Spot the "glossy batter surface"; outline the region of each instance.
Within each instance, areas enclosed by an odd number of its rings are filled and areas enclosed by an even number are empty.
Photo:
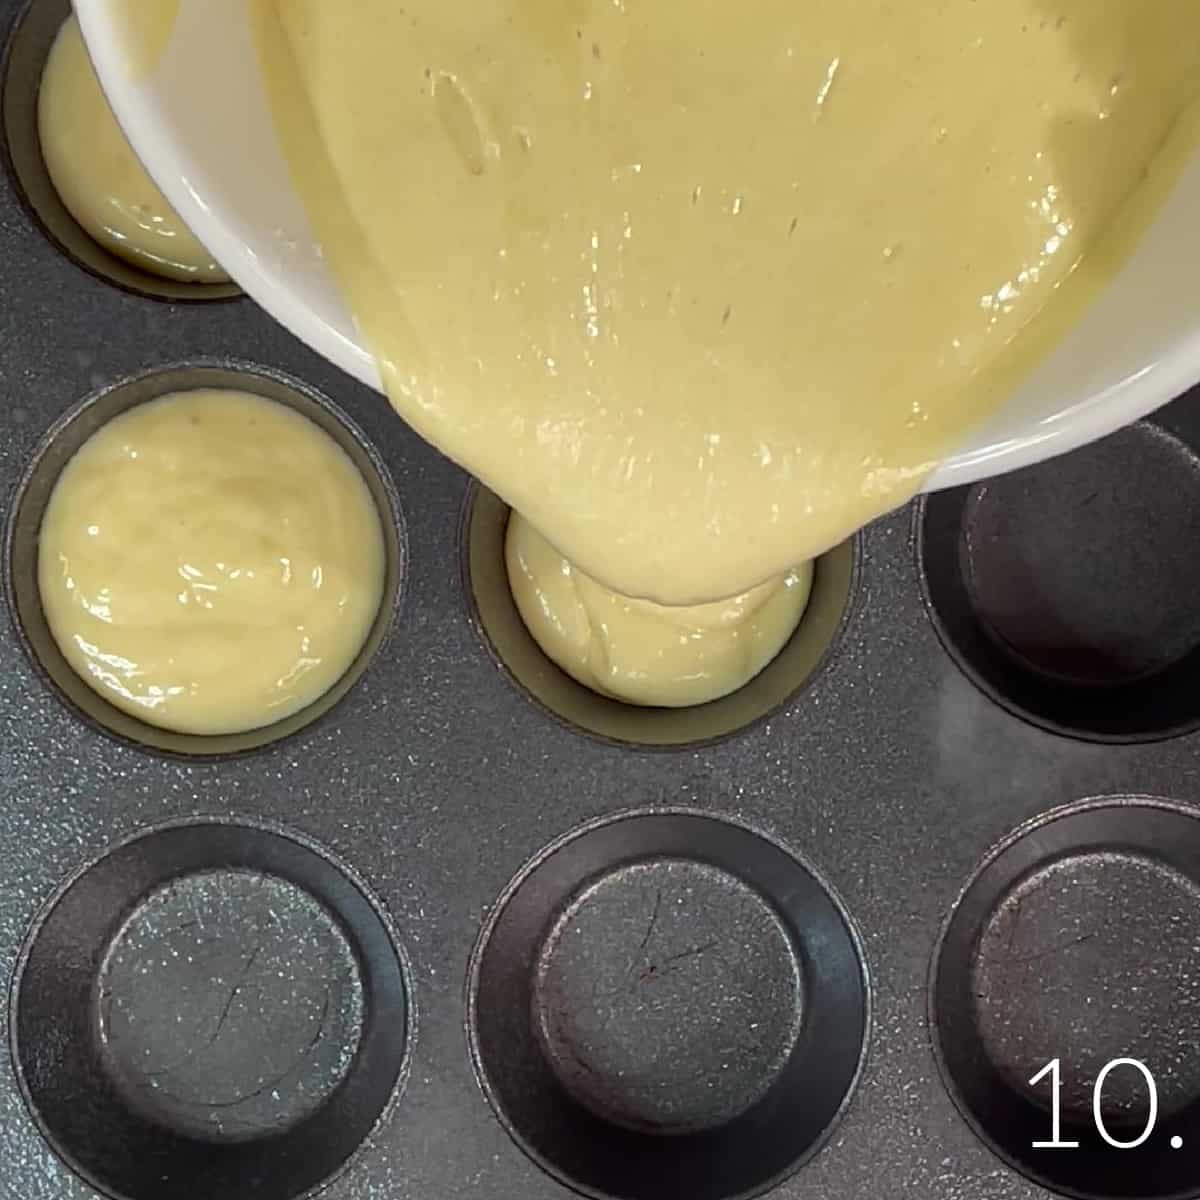
[[[129,145],[105,97],[83,41],[77,18],[72,15],[64,24],[49,55],[39,94],[39,127],[42,150],[48,172],[63,203],[86,232],[104,248],[145,271],[183,282],[212,283],[228,282],[228,276],[185,225],[150,178]],[[158,28],[164,10],[149,3],[142,20],[155,19],[155,25],[145,28],[139,54],[155,54],[154,45],[169,33],[170,25]]]
[[[1120,259],[1103,241],[1200,89],[1200,11],[1192,0],[770,0],[646,3],[633,0],[494,0],[468,8],[441,0],[356,0],[257,0],[262,52],[291,166],[352,306],[380,361],[393,403],[412,425],[496,490],[586,573],[625,593],[679,605],[739,593],[823,551],[909,495],[971,425],[995,406],[1105,279],[1084,265]]]
[[[330,436],[290,408],[248,393],[196,390],[139,405],[111,421],[89,439],[63,470],[44,515],[39,550],[39,582],[45,615],[59,647],[72,667],[107,700],[147,722],[184,733],[215,734],[255,729],[287,716],[317,699],[346,672],[363,646],[379,608],[385,573],[380,516],[360,472]]]
[[[742,595],[703,605],[671,608],[619,595],[583,574],[556,551],[521,515],[512,514],[506,536],[506,560],[513,596],[526,626],[548,657],[585,686],[616,699],[645,706],[679,707],[706,703],[739,689],[775,658],[796,628],[808,603],[814,568],[809,562]]]

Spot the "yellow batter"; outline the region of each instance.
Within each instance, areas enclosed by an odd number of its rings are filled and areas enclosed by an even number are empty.
[[[64,24],[49,55],[39,94],[39,128],[43,156],[53,184],[67,209],[88,234],[104,248],[142,269],[174,280],[202,283],[227,283],[229,277],[183,223],[136,158],[107,103],[83,41],[77,18],[72,15]],[[151,3],[146,6],[146,19],[163,11]]]
[[[150,723],[185,733],[216,734],[249,730],[277,721],[316,700],[344,674],[362,648],[380,606],[384,573],[383,535],[378,511],[359,471],[332,437],[285,405],[240,392],[195,390],[140,405],[111,421],[92,436],[66,466],[50,499],[40,532],[39,579],[42,602],[51,631],[68,662],[96,691],[121,708]]]
[[[929,470],[1011,387],[1104,281],[1121,251],[1105,238],[1145,184],[1164,192],[1194,135],[1193,103],[1200,92],[1200,9],[1193,0],[772,0],[494,0],[473,6],[445,0],[255,0],[260,39],[279,126],[296,179],[401,415],[520,511],[580,570],[625,594],[681,605],[742,592],[826,550],[868,520],[909,497]]]
[[[117,23],[119,43],[123,52],[125,72],[137,82],[146,79],[161,63],[180,17],[181,0],[114,0],[110,5],[111,18]]]
[[[760,672],[779,652],[796,628],[808,602],[814,570],[811,562],[729,600],[673,609],[615,594],[573,567],[519,514],[511,515],[506,536],[506,560],[514,599],[527,627],[549,657],[583,685],[616,699],[641,705],[677,707],[704,703],[735,691]]]

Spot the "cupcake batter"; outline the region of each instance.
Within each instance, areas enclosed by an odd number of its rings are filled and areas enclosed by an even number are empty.
[[[1141,226],[1124,215],[1165,191],[1195,140],[1195,101],[1200,92],[1200,11],[1192,0],[820,0],[641,4],[620,0],[499,0],[469,9],[445,0],[255,0],[260,46],[282,141],[320,237],[403,418],[514,506],[585,574],[624,594],[680,606],[745,592],[830,548],[868,520],[905,500],[967,430],[998,403],[1107,280]]]
[[[154,725],[194,735],[247,731],[275,722],[315,701],[348,670],[366,640],[381,603],[384,572],[383,534],[378,509],[358,469],[329,435],[292,409],[249,393],[195,389],[139,405],[109,422],[88,440],[64,469],[47,505],[40,536],[39,585],[49,628],[69,664],[111,703]]]
[[[506,536],[506,561],[513,595],[524,622],[547,656],[585,686],[610,697],[639,705],[673,707],[700,704],[734,692],[755,676],[778,654],[797,626],[809,600],[814,567],[810,562],[734,598],[702,605],[672,608],[621,596],[586,576],[555,551],[525,518],[512,514]]]
[[[73,14],[64,24],[49,55],[39,94],[38,120],[42,150],[48,173],[66,208],[87,233],[103,247],[141,269],[173,280],[201,283],[225,283],[230,278],[184,224],[145,171],[126,140],[106,100],[83,41],[77,18]],[[145,19],[161,11],[148,2]]]

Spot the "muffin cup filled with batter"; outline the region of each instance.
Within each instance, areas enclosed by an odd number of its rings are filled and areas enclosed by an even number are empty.
[[[668,748],[717,740],[742,731],[781,708],[816,677],[835,650],[851,614],[858,583],[859,547],[854,537],[812,563],[811,591],[797,626],[777,654],[740,688],[706,702],[674,707],[629,703],[586,686],[553,661],[531,633],[513,595],[506,552],[510,522],[518,520],[495,494],[477,486],[468,500],[463,522],[464,586],[478,632],[497,662],[533,700],[572,727],[606,740],[643,746]]]
[[[299,730],[331,709],[361,676],[392,624],[404,562],[402,517],[385,469],[355,429],[325,399],[263,371],[201,366],[165,370],[128,381],[85,401],[52,430],[26,476],[8,528],[9,599],[28,650],[63,698],[93,721],[124,738],[170,753],[211,756],[253,749]],[[210,416],[228,431],[227,406],[240,399],[271,449],[269,456],[231,454],[213,480],[230,503],[219,512],[204,502],[204,479],[186,479],[196,468],[161,439],[175,404],[191,438],[208,443],[222,430],[202,427]],[[138,522],[139,543],[125,546],[111,571],[99,549],[134,505],[112,490],[128,480],[139,437],[152,461],[133,464],[162,499],[144,496],[151,518]],[[296,480],[281,489],[277,512],[266,480],[255,473],[283,461],[277,443],[291,432],[305,437],[309,464],[325,462],[337,478]],[[329,499],[326,484],[345,484],[346,512],[330,514],[324,542],[312,542],[312,507]],[[129,636],[147,630],[146,675],[129,666]],[[363,553],[314,553],[307,562],[306,550],[352,540],[361,532]],[[90,527],[80,525],[79,495],[100,514]],[[189,543],[197,547],[197,561],[172,564]],[[179,575],[178,607],[163,590]],[[153,543],[160,537],[166,559],[156,564]],[[293,675],[275,670],[286,658]]]
[[[237,298],[242,292],[191,235],[134,157],[101,93],[67,0],[34,0],[15,29],[4,54],[0,108],[5,156],[23,202],[52,242],[87,271],[130,292],[174,302]]]
[[[586,687],[612,699],[647,707],[682,708],[715,701],[744,687],[779,653],[802,619],[812,589],[813,565],[810,560],[746,592],[712,603],[672,608],[615,592],[586,575],[559,553],[522,515],[514,513],[507,524],[506,563],[514,599],[527,628],[549,658]]]

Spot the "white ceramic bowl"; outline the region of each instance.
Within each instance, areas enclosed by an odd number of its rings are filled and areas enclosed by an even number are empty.
[[[323,261],[276,142],[258,69],[245,0],[178,0],[181,12],[165,54],[150,77],[138,80],[128,69],[117,16],[130,0],[75,0],[85,36],[114,110],[154,179],[189,225],[251,297],[302,340],[367,385],[379,387],[379,376]],[[992,420],[982,427],[927,480],[926,491],[964,483],[1049,458],[1107,434],[1177,397],[1200,378],[1200,156],[1196,157],[1131,260],[1084,319]]]

